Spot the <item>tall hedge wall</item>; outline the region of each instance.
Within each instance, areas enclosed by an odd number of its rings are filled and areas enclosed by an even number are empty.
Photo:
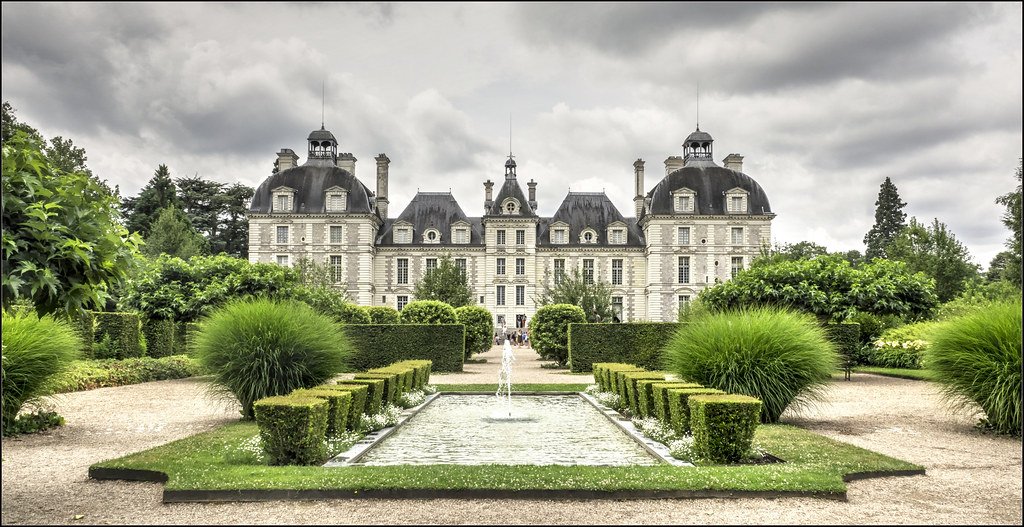
[[[92,312],[95,322],[93,354],[94,358],[111,358],[120,359],[145,356],[146,349],[142,332],[140,318],[137,313],[115,312]]]
[[[411,359],[432,360],[432,372],[458,372],[463,370],[465,326],[458,324],[374,324],[360,325],[348,324],[343,327],[353,348],[353,352],[348,361],[349,371],[362,371],[386,366],[396,362]]]
[[[569,325],[569,362],[571,372],[591,372],[593,363],[607,362],[635,364],[650,370],[656,370],[662,367],[662,348],[671,338],[679,327],[679,323],[645,323],[602,323],[578,324],[574,323]]]
[[[848,379],[850,370],[855,365],[860,345],[860,325],[855,323],[845,323],[843,324],[828,324],[824,325],[825,332],[829,340],[834,343],[842,358],[842,365],[847,374]]]
[[[165,319],[145,319],[142,324],[142,330],[146,340],[147,346],[146,352],[148,356],[158,358],[173,355],[175,354],[176,336],[176,325],[174,321]]]

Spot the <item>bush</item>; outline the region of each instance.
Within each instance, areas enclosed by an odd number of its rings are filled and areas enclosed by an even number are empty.
[[[238,399],[242,407],[242,415],[249,420],[253,417],[253,403],[266,397],[288,394],[294,389],[311,387],[324,382],[343,369],[351,348],[339,325],[303,304],[291,301],[280,302],[263,299],[234,301],[215,312],[202,323],[194,338],[196,357],[205,368],[213,373],[213,385]]]
[[[488,351],[492,345],[493,341],[494,324],[492,314],[485,308],[478,306],[463,306],[455,309],[457,323],[462,324],[466,327],[465,349],[467,359],[474,353],[482,353]]]
[[[318,389],[330,389],[350,392],[352,396],[351,412],[348,421],[347,425],[350,430],[358,430],[361,423],[361,415],[370,413],[371,400],[368,396],[369,388],[366,384],[348,384],[347,381],[341,381],[335,385],[323,385],[315,387]]]
[[[636,368],[635,365],[622,363],[592,363],[592,373],[600,391],[605,392],[611,392],[613,391],[608,380],[608,372],[609,370],[623,367]]]
[[[653,410],[650,415],[662,421],[667,423],[671,421],[671,415],[669,406],[668,389],[700,388],[704,387],[696,383],[691,383],[675,381],[664,381],[662,382],[655,382],[650,385]]]
[[[787,407],[806,403],[818,398],[839,364],[838,355],[815,318],[809,315],[768,308],[754,308],[705,316],[694,322],[681,327],[671,341],[666,351],[668,368],[682,378],[730,393],[746,395],[760,399],[763,404],[762,421],[774,423]]]
[[[145,356],[144,337],[141,330],[141,323],[139,315],[135,313],[115,312],[92,312],[95,323],[93,354],[98,359],[113,358],[120,359]]]
[[[865,312],[857,312],[845,320],[846,322],[858,324],[860,328],[859,342],[863,345],[868,345],[878,339],[885,330],[899,326],[903,323],[901,318],[894,315],[877,315]]]
[[[373,374],[358,373],[355,379],[343,381],[348,385],[364,385],[368,388],[367,397],[367,407],[364,413],[372,415],[380,412],[384,403],[397,401],[398,395],[396,388],[397,375],[389,376],[388,378],[378,377]]]
[[[406,366],[414,368],[414,383],[413,387],[416,389],[421,389],[429,383],[429,379],[432,367],[432,361],[428,360],[405,360],[394,363],[393,366]]]
[[[326,443],[329,403],[323,399],[311,397],[287,396],[278,396],[258,399],[253,406],[263,448],[270,458],[270,465],[315,465],[323,463],[327,454]]]
[[[699,388],[671,388],[666,390],[666,398],[668,402],[668,421],[677,433],[682,434],[689,432],[691,430],[690,421],[690,416],[689,397],[695,395],[715,395],[724,394],[724,391],[712,388],[701,387]]]
[[[62,426],[65,424],[64,418],[55,412],[47,410],[37,409],[30,412],[18,414],[12,421],[5,424],[2,432],[4,437],[25,434],[31,434]]]
[[[133,358],[120,360],[115,359],[83,360],[74,361],[67,370],[53,376],[46,382],[53,393],[62,393],[135,384],[154,381],[191,377],[203,373],[199,362],[185,355],[175,355],[156,359],[148,357]]]
[[[542,358],[556,362],[560,365],[565,365],[568,360],[568,337],[569,323],[586,323],[585,313],[579,306],[568,304],[553,304],[540,307],[534,316],[529,322],[529,334],[532,345]]]
[[[2,414],[2,425],[4,430],[13,425],[15,418],[24,404],[50,393],[47,379],[67,369],[80,354],[81,342],[74,329],[66,322],[47,316],[40,318],[33,314],[23,312],[13,315],[4,312],[2,316],[2,360],[0,370],[2,381]]]
[[[95,328],[95,321],[91,311],[84,310],[70,317],[72,327],[79,336],[82,343],[81,351],[83,357],[89,357],[93,356],[93,351]]]
[[[928,345],[925,341],[918,340],[912,341],[891,341],[879,340],[874,342],[868,353],[868,361],[870,365],[889,368],[921,369],[923,354]]]
[[[401,312],[401,324],[458,324],[454,308],[446,303],[435,300],[417,300],[406,305]]]
[[[635,364],[650,369],[661,368],[663,348],[678,328],[679,323],[642,323],[633,322],[612,324],[573,324],[568,327],[568,360],[572,373],[592,371],[592,364],[596,362],[611,362]]]
[[[175,355],[176,340],[176,325],[173,321],[164,319],[146,319],[142,326],[142,331],[147,344],[147,355],[151,357],[157,358]]]
[[[665,372],[661,372],[640,371],[638,372],[628,372],[623,374],[623,380],[624,394],[619,394],[624,397],[632,415],[639,415],[639,396],[637,388],[638,381],[643,380],[652,380],[665,381],[666,377]]]
[[[328,409],[326,437],[336,437],[342,434],[346,429],[349,416],[351,412],[352,397],[352,393],[337,390],[323,389],[300,389],[292,391],[291,396],[316,398],[328,401]]]
[[[860,348],[861,348],[859,339],[860,333],[860,329],[859,325],[850,323],[842,324],[827,324],[824,326],[827,338],[834,344],[842,359],[842,365],[847,374],[853,366],[857,364],[857,360]]]
[[[346,303],[341,306],[338,314],[336,318],[339,322],[346,324],[370,324],[372,321],[368,313],[361,307],[355,304],[350,303]]]
[[[401,321],[401,316],[399,311],[389,306],[365,306],[363,308],[370,318],[370,324],[399,324]]]
[[[693,450],[699,458],[715,463],[735,463],[740,461],[750,450],[761,412],[761,402],[754,398],[740,395],[696,395],[689,398],[690,420],[693,433]]]
[[[623,390],[622,381],[620,374],[627,372],[639,372],[646,371],[645,369],[634,365],[623,364],[621,365],[609,367],[605,370],[606,382],[610,392],[614,393],[621,396],[624,403],[626,402],[626,397]]]
[[[463,370],[464,350],[465,340],[464,336],[465,328],[461,325],[397,325],[389,324],[373,325],[346,325],[343,329],[350,340],[353,352],[348,363],[354,371],[367,370],[388,365],[407,359],[420,359],[432,361],[434,371],[445,372],[458,372]]]
[[[1021,305],[1019,301],[995,303],[987,309],[949,322],[935,329],[930,347],[925,356],[927,368],[934,372],[935,379],[942,387],[943,393],[956,408],[976,403],[986,414],[986,425],[995,431],[1020,436],[1022,427],[1021,410],[1021,345],[1022,323]]]

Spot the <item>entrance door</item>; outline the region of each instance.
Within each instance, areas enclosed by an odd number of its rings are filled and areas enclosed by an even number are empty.
[[[527,318],[525,314],[520,314],[516,315],[516,328],[525,328],[526,326],[526,318]]]

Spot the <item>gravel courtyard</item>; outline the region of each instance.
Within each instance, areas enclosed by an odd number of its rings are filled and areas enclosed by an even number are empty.
[[[119,524],[443,523],[448,524],[508,523],[687,524],[864,524],[1022,524],[1021,440],[979,434],[971,428],[976,416],[948,414],[931,383],[854,373],[852,381],[834,380],[824,403],[797,416],[784,415],[784,420],[830,437],[925,466],[926,476],[885,478],[849,483],[848,502],[800,498],[772,499],[632,500],[606,501],[578,500],[336,500],[332,501],[205,504],[162,504],[160,484],[89,480],[88,465],[141,450],[213,428],[238,418],[238,411],[206,397],[207,384],[199,378],[165,381],[61,395],[53,400],[57,410],[68,420],[66,426],[48,433],[3,440],[2,467],[2,524],[114,523]],[[519,349],[512,382],[590,382],[592,377],[539,368],[541,362],[530,349]],[[500,351],[496,348],[484,355],[486,364],[467,364],[465,373],[432,376],[432,383],[496,383]]]

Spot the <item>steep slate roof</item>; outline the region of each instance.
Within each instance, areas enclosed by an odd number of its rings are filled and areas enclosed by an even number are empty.
[[[325,189],[337,186],[347,190],[347,213],[375,213],[372,206],[371,191],[349,172],[332,164],[314,160],[300,166],[287,169],[269,177],[256,189],[249,208],[250,213],[272,213],[272,190],[282,186],[296,190],[293,201],[293,212],[312,214],[325,213]]]
[[[689,159],[684,167],[671,173],[661,180],[647,195],[650,200],[650,214],[674,214],[672,192],[684,187],[695,191],[696,195],[694,214],[703,215],[726,215],[725,191],[738,187],[748,192],[748,215],[766,215],[772,213],[768,199],[764,191],[756,181],[746,174],[716,165],[713,161],[704,159]]]
[[[452,224],[460,220],[469,223],[470,231],[470,242],[467,246],[483,246],[481,218],[468,218],[450,192],[418,192],[398,217],[393,220],[386,220],[380,230],[376,241],[377,245],[416,246],[435,246],[439,244],[422,243],[422,234],[428,229],[433,228],[438,230],[440,235],[439,245],[460,247],[466,244],[452,245],[451,232]],[[413,228],[413,239],[411,244],[395,244],[392,236],[394,223],[402,221],[410,223]]]
[[[542,219],[538,227],[537,245],[553,247],[570,246],[608,246],[607,229],[610,224],[619,221],[625,224],[627,231],[627,238],[625,246],[645,246],[636,218],[624,218],[604,192],[569,192],[555,213],[551,218]],[[569,225],[568,244],[550,244],[550,225],[560,221]],[[584,229],[589,227],[597,233],[596,244],[580,244],[579,237]]]
[[[506,179],[497,195],[489,211],[487,211],[488,215],[505,215],[502,209],[502,203],[506,198],[512,197],[519,201],[519,217],[537,217],[536,213],[528,203],[528,201],[521,187],[515,178]]]

